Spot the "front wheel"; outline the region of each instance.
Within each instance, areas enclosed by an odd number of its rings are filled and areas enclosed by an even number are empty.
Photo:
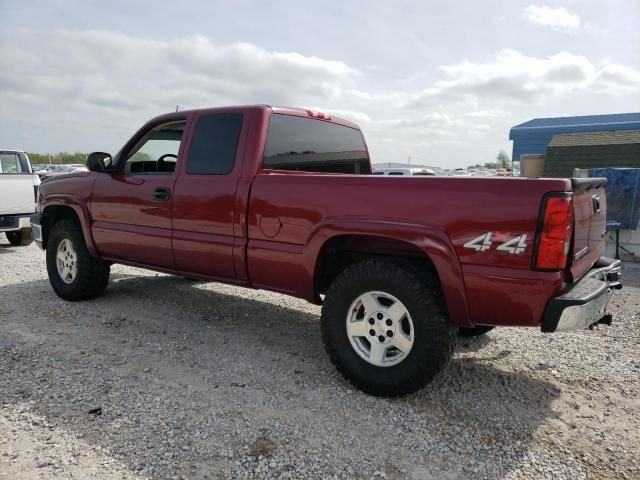
[[[7,239],[11,245],[16,246],[27,246],[33,242],[32,233],[30,228],[26,228],[15,231],[6,232]]]
[[[105,290],[109,279],[110,269],[110,264],[94,257],[88,251],[80,225],[72,220],[61,220],[52,227],[47,244],[46,258],[48,277],[55,292],[62,298],[69,301],[85,300],[97,297]]]
[[[321,315],[323,341],[332,361],[343,376],[358,388],[373,395],[388,397],[404,395],[420,389],[432,380],[444,367],[454,351],[458,329],[449,325],[445,308],[436,277],[414,267],[407,262],[397,260],[373,259],[347,267],[332,283],[325,297]]]

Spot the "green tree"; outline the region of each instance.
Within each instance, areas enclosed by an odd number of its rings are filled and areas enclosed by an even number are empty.
[[[71,153],[67,152],[60,152],[56,153],[27,153],[32,164],[85,164],[87,155],[86,153],[80,152]]]
[[[47,154],[29,153],[28,154],[29,158],[32,164],[47,164],[49,163],[49,159]]]
[[[511,168],[511,161],[509,156],[505,151],[501,149],[496,159],[497,161],[498,168],[502,168],[506,169]]]
[[[133,161],[152,161],[153,159],[149,153],[145,152],[139,152],[141,151],[137,152],[132,156],[130,160]]]

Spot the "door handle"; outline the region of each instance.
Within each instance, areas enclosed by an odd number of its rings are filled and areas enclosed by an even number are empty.
[[[161,201],[165,201],[169,200],[171,196],[171,192],[169,188],[165,187],[159,187],[157,188],[156,188],[153,194],[153,199]]]

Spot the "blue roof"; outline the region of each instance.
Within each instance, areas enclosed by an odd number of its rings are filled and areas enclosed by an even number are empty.
[[[534,119],[515,126],[510,130],[509,139],[514,141],[512,159],[517,162],[522,154],[545,154],[548,145],[555,134],[562,133],[608,131],[640,129],[640,112],[630,113],[566,117],[544,118]]]
[[[543,118],[534,119],[512,127],[510,135],[510,140],[515,131],[527,129],[536,129],[566,127],[586,127],[592,129],[588,127],[603,126],[605,125],[613,127],[612,130],[629,125],[633,125],[628,128],[637,128],[640,124],[640,112],[636,113],[629,113],[565,117]]]

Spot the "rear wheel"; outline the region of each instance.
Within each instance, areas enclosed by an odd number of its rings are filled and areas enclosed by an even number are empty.
[[[32,233],[30,228],[26,228],[15,231],[6,232],[7,239],[11,245],[16,246],[27,246],[33,242]]]
[[[332,283],[326,295],[322,310],[322,327],[323,341],[332,361],[343,376],[358,388],[373,395],[389,397],[403,395],[416,391],[428,383],[442,370],[454,351],[457,329],[449,325],[445,308],[436,278],[416,269],[408,262],[384,259],[373,259],[348,267]]]
[[[50,282],[55,292],[63,299],[73,301],[90,299],[99,296],[105,289],[109,280],[110,264],[91,256],[86,246],[82,230],[79,224],[72,220],[61,220],[55,224],[51,230],[47,244],[46,256],[47,270]]]
[[[472,337],[484,335],[495,328],[494,326],[484,326],[480,326],[470,327],[461,327],[459,330],[459,336],[464,337]]]

